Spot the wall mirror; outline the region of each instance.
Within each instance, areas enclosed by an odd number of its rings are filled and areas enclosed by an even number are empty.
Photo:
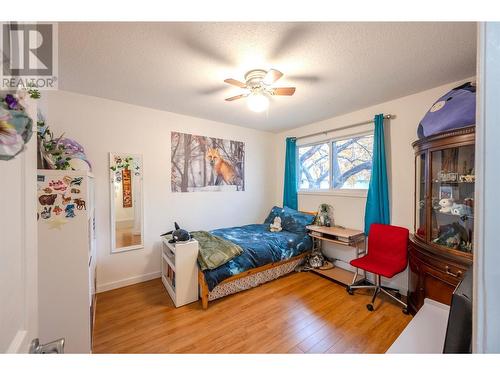
[[[143,218],[142,156],[123,153],[110,153],[109,158],[110,182],[110,206],[111,228],[111,252],[120,252],[143,248],[144,247]]]

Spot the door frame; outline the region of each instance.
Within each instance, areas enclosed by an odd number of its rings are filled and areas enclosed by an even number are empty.
[[[23,197],[20,208],[23,213],[21,222],[22,228],[20,241],[22,251],[21,258],[22,270],[21,268],[22,290],[24,291],[22,312],[23,311],[22,323],[17,332],[12,339],[7,349],[6,353],[27,353],[32,339],[38,337],[38,262],[37,217],[37,205],[36,201],[37,193],[37,184],[36,180],[37,170],[37,139],[36,130],[37,106],[35,100],[29,100],[28,112],[33,121],[33,134],[30,140],[25,146],[25,151],[18,156],[22,170],[21,176],[22,180],[20,185],[23,192]]]

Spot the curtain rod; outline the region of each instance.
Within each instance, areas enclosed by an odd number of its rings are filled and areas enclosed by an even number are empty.
[[[296,138],[296,140],[312,137],[319,135],[326,135],[331,132],[347,129],[353,127],[369,124],[374,122],[374,120],[368,120],[366,121],[357,123],[344,126],[343,127],[335,128],[319,132],[303,136],[298,137],[294,137]],[[392,114],[386,114],[388,115],[384,115],[384,119],[394,119],[396,116]]]

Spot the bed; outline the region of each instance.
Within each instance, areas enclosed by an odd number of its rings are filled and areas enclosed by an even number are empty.
[[[240,246],[244,252],[217,268],[211,270],[199,271],[199,283],[203,309],[207,309],[210,301],[254,287],[277,278],[293,271],[297,265],[301,263],[312,248],[312,240],[307,234],[306,226],[313,222],[316,213],[295,211],[288,208],[273,207],[270,213],[263,224],[255,224],[214,230],[209,233]],[[283,230],[279,232],[270,232],[269,225],[277,215],[281,217]]]

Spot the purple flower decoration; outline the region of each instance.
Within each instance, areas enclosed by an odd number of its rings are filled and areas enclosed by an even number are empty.
[[[18,101],[13,95],[9,94],[7,94],[4,100],[7,105],[9,109],[13,110],[18,108]]]

